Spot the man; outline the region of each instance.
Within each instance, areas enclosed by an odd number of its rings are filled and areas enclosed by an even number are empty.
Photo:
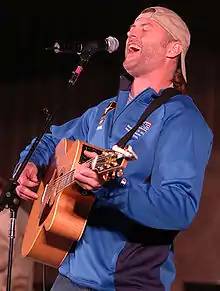
[[[13,255],[13,260],[11,282],[11,291],[23,291],[32,290],[33,284],[33,262],[27,258],[23,258],[21,252],[21,248],[23,236],[26,224],[28,218],[28,214],[24,207],[25,203],[22,204],[18,211],[16,229],[16,234]],[[5,210],[0,212],[0,248],[1,252],[0,263],[0,291],[5,291],[6,289],[8,270],[8,263],[9,241],[10,212],[9,210]],[[0,176],[0,196],[6,183],[6,181]]]
[[[60,273],[52,288],[53,291],[87,290],[150,291],[169,290],[174,277],[175,270],[173,262],[173,241],[178,232],[189,227],[198,210],[205,170],[212,148],[213,135],[191,98],[180,92],[166,103],[162,105],[146,119],[128,142],[138,156],[138,160],[129,162],[122,176],[107,182],[85,163],[76,167],[74,175],[75,181],[96,197],[83,236],[72,249],[59,269]],[[79,118],[72,120],[61,126],[52,126],[51,131],[39,145],[19,180],[20,185],[16,188],[18,195],[24,199],[37,199],[37,195],[27,188],[37,186],[37,168],[48,164],[57,144],[63,137],[73,140],[79,139],[102,148],[109,149],[128,131],[134,126],[145,109],[154,99],[159,98],[164,89],[176,85],[179,78],[179,68],[186,83],[185,57],[190,44],[190,33],[185,23],[175,12],[162,7],[150,7],[141,12],[130,27],[125,50],[124,68],[133,79],[132,83],[119,91],[118,96],[104,101],[97,106],[88,110]],[[28,148],[21,153],[20,163],[27,153]],[[85,152],[88,158],[93,158],[95,153]],[[183,84],[178,85],[179,91]]]

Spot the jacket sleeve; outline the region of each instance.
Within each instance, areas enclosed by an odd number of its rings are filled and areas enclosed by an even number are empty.
[[[213,138],[212,133],[205,122],[196,120],[194,114],[178,114],[167,119],[160,134],[156,149],[152,172],[151,181],[145,184],[136,180],[132,180],[132,178],[126,177],[127,182],[124,187],[119,187],[118,191],[107,193],[109,189],[104,189],[103,193],[109,196],[109,203],[117,204],[118,207],[124,214],[146,226],[155,228],[177,230],[186,229],[191,223],[198,209],[203,184],[205,169],[209,159],[211,151]]]
[[[36,148],[30,159],[30,161],[34,162],[37,166],[47,166],[49,163],[51,157],[54,153],[57,145],[62,138],[66,138],[72,140],[80,139],[86,141],[89,129],[89,125],[90,123],[89,119],[93,117],[93,108],[90,108],[80,117],[69,121],[64,124],[59,126],[53,125],[51,127],[51,132],[44,135],[40,142]],[[33,143],[36,138],[34,138],[30,144],[20,153],[20,158],[18,164],[20,164],[24,159]]]

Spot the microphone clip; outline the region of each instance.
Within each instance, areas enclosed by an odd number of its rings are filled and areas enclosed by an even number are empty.
[[[74,49],[72,48],[73,49],[65,48],[66,47],[62,48],[61,49],[61,45],[57,42],[55,42],[53,46],[54,47],[49,47],[44,49],[47,51],[52,51],[57,54],[59,53],[66,54],[76,54],[80,55],[82,53],[83,49],[83,44],[81,43],[75,44]]]

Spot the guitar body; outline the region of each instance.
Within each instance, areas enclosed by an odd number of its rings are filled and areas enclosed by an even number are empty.
[[[68,183],[72,178],[74,169],[77,164],[83,162],[84,157],[82,152],[86,149],[101,152],[101,150],[88,144],[78,140],[73,142],[64,138],[60,142],[56,147],[55,154],[51,160],[45,176],[41,182],[38,189],[38,199],[34,201],[30,214],[23,240],[22,249],[22,255],[25,257],[30,257],[39,262],[55,268],[58,268],[65,258],[70,250],[73,242],[79,240],[83,232],[86,225],[88,215],[95,198],[92,196],[84,196],[79,193],[77,185],[73,183]],[[67,187],[62,187],[62,183],[67,184]]]
[[[85,228],[90,210],[95,200],[95,196],[89,195],[85,196],[80,193],[80,187],[74,182],[74,174],[75,168],[78,164],[89,163],[91,169],[93,170],[106,181],[122,175],[122,169],[126,167],[128,160],[137,160],[137,156],[129,145],[123,149],[115,145],[112,150],[104,150],[79,140],[73,141],[64,138],[59,143],[56,148],[45,175],[40,183],[37,193],[39,198],[33,202],[22,244],[22,256],[29,257],[43,264],[56,268],[60,266],[70,250],[74,241],[78,241],[81,237]],[[89,159],[83,154],[85,150],[97,153],[96,157]]]

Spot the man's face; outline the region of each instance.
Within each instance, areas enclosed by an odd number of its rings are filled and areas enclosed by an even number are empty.
[[[152,71],[163,65],[166,59],[167,50],[168,34],[162,27],[153,20],[149,19],[146,14],[141,14],[135,21],[131,26],[128,33],[128,37],[126,42],[125,55],[125,59],[123,64],[128,73],[135,77],[142,75],[146,75]]]

